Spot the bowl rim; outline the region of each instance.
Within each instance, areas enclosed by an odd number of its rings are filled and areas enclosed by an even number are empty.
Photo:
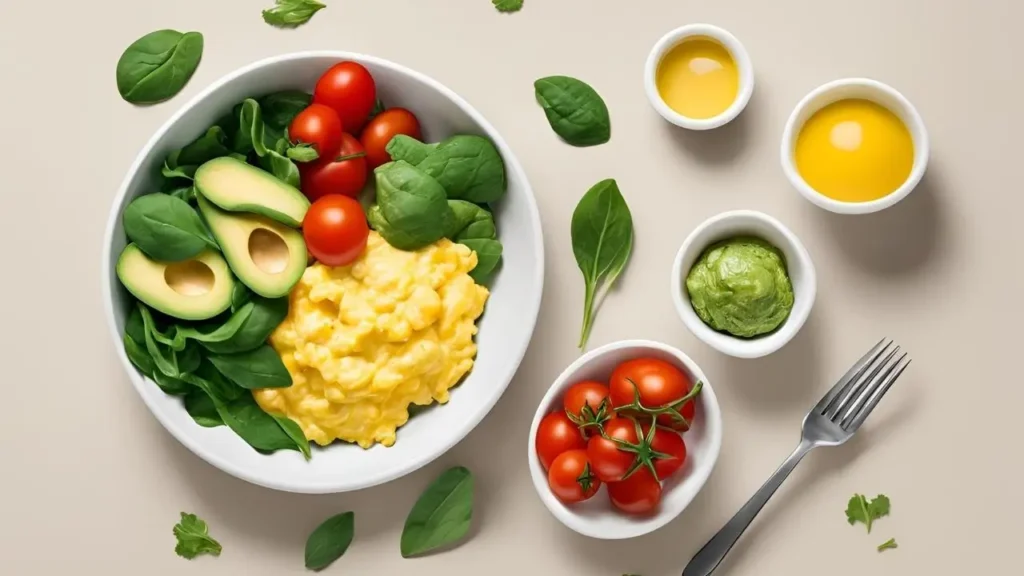
[[[493,409],[518,371],[532,338],[527,339],[509,352],[514,359],[514,368],[505,380],[444,445],[431,453],[423,452],[389,473],[369,475],[353,482],[299,482],[278,478],[269,479],[259,474],[252,473],[207,450],[203,442],[195,441],[143,393],[143,386],[152,386],[128,360],[116,322],[114,307],[114,289],[113,262],[110,255],[114,232],[121,215],[118,209],[126,196],[131,182],[165,134],[193,108],[229,83],[256,70],[279,63],[315,58],[350,60],[392,70],[429,86],[453,102],[487,133],[505,157],[507,170],[514,170],[526,189],[525,199],[530,218],[534,223],[534,262],[536,295],[521,302],[530,322],[529,333],[533,335],[539,315],[544,283],[544,247],[542,223],[535,196],[521,164],[497,129],[471,104],[445,85],[431,77],[390,60],[356,52],[336,50],[311,50],[285,53],[260,59],[241,66],[215,80],[186,102],[161,125],[142,147],[131,164],[111,202],[101,248],[101,292],[108,331],[123,369],[150,412],[175,439],[204,461],[235,477],[266,488],[293,493],[324,494],[353,491],[383,484],[407,475],[431,463],[464,439]]]
[[[780,161],[785,175],[803,197],[819,207],[834,213],[852,215],[873,213],[895,205],[909,195],[921,181],[926,171],[930,155],[930,145],[927,130],[922,117],[915,106],[900,92],[889,85],[877,80],[861,77],[853,77],[834,80],[821,85],[811,91],[800,100],[787,119],[780,144]],[[875,96],[864,97],[894,112],[907,122],[914,144],[914,161],[910,175],[902,185],[893,192],[881,198],[865,202],[849,202],[832,199],[811,187],[797,171],[793,157],[794,141],[803,123],[798,120],[819,98],[849,87],[865,88]],[[892,110],[891,106],[876,99],[879,93],[899,103],[902,111]],[[839,99],[819,104],[816,111]]]
[[[765,213],[752,210],[733,210],[720,213],[708,218],[694,229],[683,242],[676,254],[671,271],[670,286],[673,302],[679,316],[687,328],[704,343],[723,353],[737,358],[750,359],[766,356],[784,347],[801,330],[810,314],[816,300],[817,282],[816,270],[809,253],[796,235],[777,219]],[[749,339],[745,339],[714,330],[703,322],[695,313],[684,285],[684,279],[689,270],[683,270],[683,263],[692,255],[699,255],[710,243],[697,246],[697,242],[730,220],[750,219],[758,221],[774,229],[786,240],[787,246],[778,246],[785,253],[792,253],[799,262],[804,280],[800,292],[794,285],[794,293],[799,295],[800,301],[795,303],[789,316],[779,328],[769,334]],[[794,264],[787,256],[787,268],[791,270]]]
[[[755,81],[752,62],[748,52],[736,36],[721,27],[705,23],[692,23],[670,30],[657,41],[651,50],[646,61],[644,71],[644,87],[650,104],[664,119],[677,126],[690,130],[701,131],[713,129],[724,125],[735,119],[747,106],[753,93]],[[723,112],[713,117],[705,119],[690,118],[675,111],[665,102],[657,88],[656,79],[657,70],[665,54],[684,40],[700,36],[706,36],[722,44],[730,53],[736,62],[739,73],[739,91],[733,103]]]
[[[550,513],[566,526],[582,535],[604,540],[619,540],[639,537],[657,530],[674,520],[688,507],[703,488],[716,466],[721,450],[724,423],[719,402],[713,387],[706,375],[692,358],[677,348],[661,342],[643,339],[627,339],[608,343],[585,353],[566,367],[552,383],[537,406],[527,441],[527,449],[531,480],[538,495]],[[687,479],[696,482],[696,488],[690,498],[680,504],[677,510],[641,519],[630,525],[634,528],[610,535],[593,530],[590,522],[581,519],[551,493],[547,485],[547,476],[540,463],[533,444],[540,422],[550,412],[546,409],[570,384],[570,378],[583,367],[601,357],[622,348],[640,348],[659,351],[674,357],[697,379],[703,383],[700,396],[708,434],[708,457],[703,467],[695,470]]]

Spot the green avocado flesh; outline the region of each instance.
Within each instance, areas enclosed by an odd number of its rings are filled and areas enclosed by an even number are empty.
[[[688,273],[685,283],[693,308],[704,323],[716,330],[741,337],[754,337],[771,332],[780,326],[789,315],[794,303],[794,294],[783,255],[776,247],[761,239],[750,237],[739,237],[717,243],[706,249]]]
[[[239,280],[254,292],[266,298],[284,297],[300,279],[307,265],[307,251],[301,232],[259,215],[224,211],[215,206],[200,194],[197,199],[200,212],[221,248],[231,270]]]
[[[231,157],[226,156],[213,159],[201,165],[196,171],[194,180],[197,191],[213,204],[224,211],[252,213],[261,215],[294,228],[300,227],[310,204],[309,200],[297,189],[278,179],[269,173]]]
[[[234,279],[223,257],[215,251],[207,250],[188,260],[177,262],[164,262],[150,259],[134,244],[129,244],[121,253],[116,266],[116,273],[123,285],[140,301],[154,309],[173,317],[185,320],[204,320],[214,317],[229,308],[234,284]]]

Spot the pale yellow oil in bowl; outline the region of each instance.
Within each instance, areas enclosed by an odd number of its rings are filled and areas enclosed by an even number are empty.
[[[832,199],[844,202],[867,202],[882,198],[898,190],[910,176],[914,160],[914,143],[908,128],[892,111],[877,103],[864,99],[845,99],[830,104],[813,114],[802,127],[796,140],[794,161],[798,172],[812,189]]]
[[[656,86],[661,97],[671,109],[683,116],[694,119],[710,119],[726,111],[736,99],[739,92],[739,72],[736,62],[730,53],[723,45],[708,37],[699,36],[686,39],[668,51],[659,63],[656,75]]]

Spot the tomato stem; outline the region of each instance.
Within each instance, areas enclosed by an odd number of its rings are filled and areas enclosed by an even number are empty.
[[[656,422],[657,416],[652,417],[652,424],[646,436],[643,434],[641,426],[637,419],[627,415],[628,419],[633,421],[637,437],[639,441],[635,444],[616,438],[610,438],[602,432],[603,437],[614,443],[619,450],[635,454],[634,461],[620,480],[626,480],[642,466],[650,471],[656,480],[660,480],[654,465],[654,460],[675,459],[673,455],[655,451],[652,446],[657,427]]]
[[[592,427],[597,428],[598,433],[603,435],[603,424],[612,417],[609,405],[608,398],[604,398],[598,407],[596,411],[590,406],[589,402],[584,402],[579,415],[577,415],[566,409],[567,417],[580,429],[586,439],[586,429]]]
[[[366,154],[363,150],[363,152],[356,152],[351,154],[338,156],[333,162],[341,162],[366,156]]]
[[[675,422],[682,423],[684,427],[682,431],[689,430],[691,424],[680,412],[681,408],[688,402],[693,400],[700,392],[703,386],[702,381],[697,381],[691,390],[682,397],[658,407],[650,408],[643,406],[640,399],[639,387],[631,379],[625,378],[628,383],[633,386],[634,398],[632,403],[613,408],[615,412],[636,413],[646,416],[653,416],[656,420],[659,415],[667,415]]]
[[[581,474],[577,477],[576,481],[586,495],[590,491],[594,484],[595,477],[591,471],[589,462],[587,462]]]

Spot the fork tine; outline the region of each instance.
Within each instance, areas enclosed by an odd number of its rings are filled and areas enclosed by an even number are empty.
[[[850,423],[841,427],[851,432],[856,432],[870,414],[879,403],[881,399],[909,365],[912,359],[907,359],[907,355],[905,352],[887,373],[888,375],[876,389],[867,402],[858,412],[850,414],[854,416]]]
[[[864,380],[856,393],[851,395],[847,402],[836,412],[835,421],[843,427],[847,425],[871,396],[881,385],[895,367],[906,355],[905,352],[894,364],[892,360],[901,348],[898,346],[885,357]]]
[[[835,409],[826,415],[832,420],[838,424],[843,418],[843,414],[847,413],[849,408],[860,398],[866,388],[877,378],[880,371],[885,367],[900,349],[898,345],[883,358],[872,363],[869,370],[859,378],[854,386],[853,386],[840,397],[836,404]]]
[[[833,402],[847,386],[859,378],[862,372],[881,354],[892,344],[891,339],[887,344],[885,337],[855,363],[818,403],[815,408],[815,411],[823,415],[827,412]]]

